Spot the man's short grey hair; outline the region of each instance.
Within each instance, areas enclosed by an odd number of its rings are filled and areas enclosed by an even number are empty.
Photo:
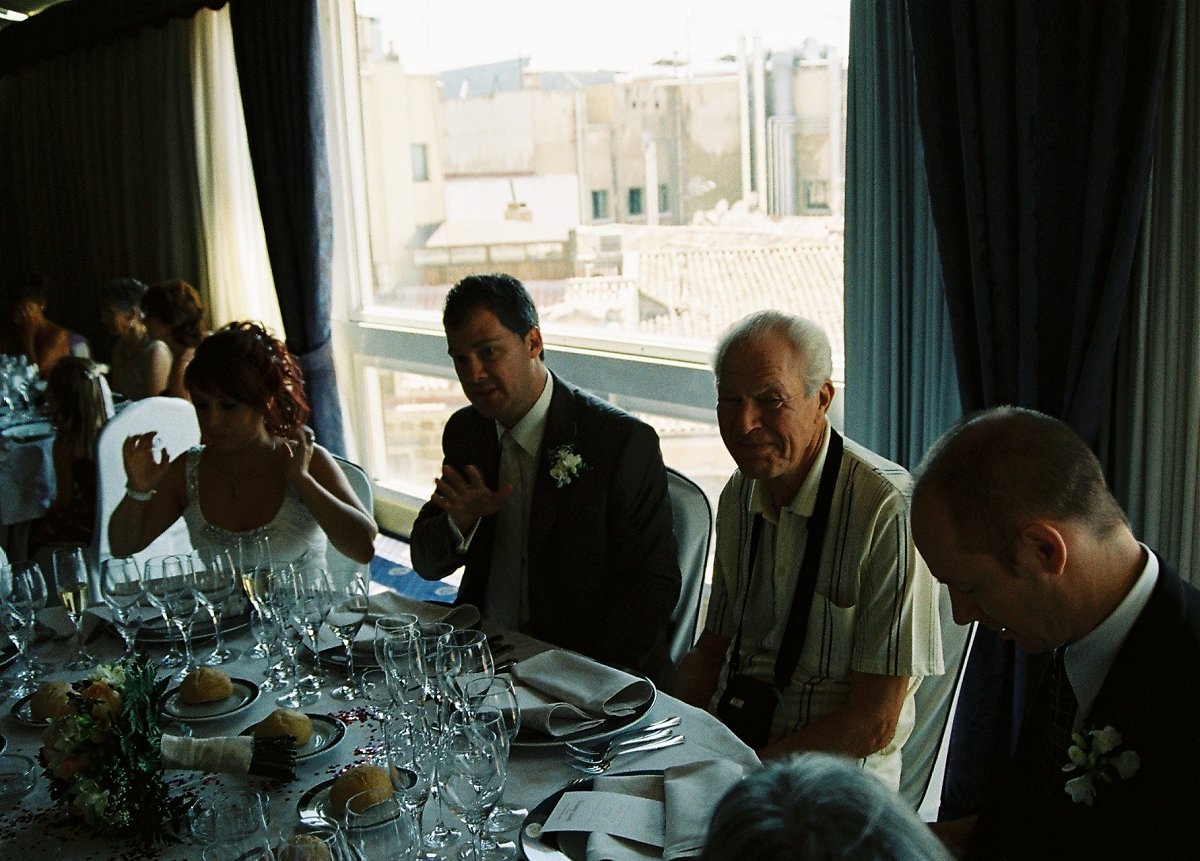
[[[711,823],[702,861],[735,861],[748,858],[757,861],[809,861],[813,859],[852,858],[904,861],[949,861],[951,856],[930,830],[897,795],[847,757],[811,752],[767,764],[736,785],[721,799]]]
[[[832,375],[832,362],[830,341],[824,330],[813,321],[794,315],[772,310],[767,310],[754,313],[733,324],[721,337],[714,352],[713,371],[719,385],[724,360],[731,349],[756,343],[772,334],[781,334],[789,341],[803,365],[805,396],[811,398]]]

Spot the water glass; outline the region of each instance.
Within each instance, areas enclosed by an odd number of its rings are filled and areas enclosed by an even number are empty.
[[[347,683],[330,692],[330,696],[341,701],[350,701],[361,699],[363,695],[356,676],[353,643],[365,621],[368,609],[368,585],[364,576],[357,570],[329,572],[333,599],[330,611],[326,617],[326,623],[342,642],[346,652],[347,668]]]
[[[203,661],[206,665],[217,666],[237,659],[241,654],[241,650],[229,648],[225,642],[223,628],[224,614],[239,587],[239,578],[230,553],[226,550],[215,550],[201,556],[199,566],[195,568],[194,587],[197,598],[208,613],[213,624],[215,643],[212,653]]]
[[[482,631],[470,629],[448,631],[440,637],[437,644],[436,670],[439,678],[455,707],[469,712],[472,708],[465,694],[465,686],[473,680],[494,678],[494,663],[486,636]]]
[[[441,754],[438,765],[438,779],[440,792],[450,810],[463,820],[471,834],[473,853],[459,856],[482,861],[486,858],[484,842],[484,825],[489,814],[501,796],[506,777],[506,764],[497,736],[476,722],[468,720],[455,720],[450,722],[442,738]]]
[[[168,652],[158,660],[159,666],[166,669],[174,669],[183,666],[185,662],[184,655],[179,650],[172,635],[174,627],[171,614],[168,609],[169,596],[173,591],[184,588],[180,579],[171,579],[163,568],[172,556],[157,556],[146,559],[143,575],[143,594],[148,604],[159,612],[165,626],[164,635],[170,645]]]
[[[361,798],[364,803],[370,793],[363,793],[348,800],[344,816],[344,829],[348,844],[362,859],[412,858],[417,848],[419,840],[416,826],[406,807],[395,796],[377,801],[366,806],[355,801]]]

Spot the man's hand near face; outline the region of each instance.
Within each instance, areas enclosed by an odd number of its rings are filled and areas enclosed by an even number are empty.
[[[442,475],[435,480],[435,490],[431,497],[431,502],[446,513],[451,518],[461,534],[465,535],[480,518],[496,513],[513,492],[513,486],[507,483],[495,491],[490,490],[478,468],[468,464],[463,474],[449,465],[444,465]]]

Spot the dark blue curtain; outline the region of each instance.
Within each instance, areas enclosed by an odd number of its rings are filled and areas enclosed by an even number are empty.
[[[907,467],[915,466],[931,443],[962,414],[955,386],[955,366],[917,118],[911,49],[903,0],[852,3],[851,11],[847,117],[845,252],[846,433],[871,449]]]
[[[1021,0],[999,3],[964,0],[907,0],[927,173],[955,347],[960,395],[966,411],[1008,403],[1034,408],[1063,419],[1092,445],[1111,390],[1115,354],[1147,186],[1155,120],[1173,7],[1171,0]],[[943,799],[943,817],[976,811],[1008,753],[1020,710],[1025,658],[983,629],[973,647],[955,725]]]
[[[288,345],[304,370],[306,392],[312,408],[311,424],[319,442],[334,453],[345,454],[343,426],[332,354],[330,317],[333,237],[329,171],[324,123],[316,0],[239,0],[230,4],[235,52],[250,150],[269,255]]]

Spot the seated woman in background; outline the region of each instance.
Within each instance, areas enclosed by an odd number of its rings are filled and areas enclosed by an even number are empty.
[[[85,358],[67,355],[55,364],[47,382],[46,395],[50,416],[57,430],[52,450],[56,482],[56,496],[44,519],[35,524],[30,535],[31,548],[51,544],[90,544],[93,536],[96,505],[96,445],[101,430],[112,414],[112,400],[100,366]]]
[[[197,290],[185,281],[175,280],[151,285],[142,298],[141,304],[146,328],[151,338],[165,343],[170,352],[171,361],[166,384],[162,391],[153,393],[188,399],[189,395],[184,380],[184,374],[195,353],[196,348],[204,336],[203,329],[204,308]]]
[[[751,858],[760,861],[808,861],[818,859],[871,859],[875,861],[948,861],[952,857],[933,834],[899,796],[848,758],[812,751],[776,761],[748,775],[722,798],[713,816],[702,861],[732,861]]]
[[[25,355],[31,363],[37,365],[43,378],[48,378],[56,362],[72,353],[72,337],[70,331],[46,317],[45,312],[49,300],[50,286],[48,279],[39,275],[27,275],[12,284],[5,298],[4,316],[0,321],[0,352],[12,355]]]
[[[109,282],[102,288],[100,313],[102,322],[109,333],[115,337],[110,363],[109,378],[112,389],[131,400],[137,400],[162,393],[166,389],[172,361],[171,351],[164,342],[151,338],[143,321],[141,305],[147,286],[135,278],[121,278]]]
[[[113,555],[129,555],[143,549],[182,515],[194,545],[202,556],[211,550],[233,548],[241,538],[267,534],[273,560],[294,561],[302,557],[324,563],[326,537],[344,555],[362,564],[371,561],[377,529],[328,451],[315,443],[312,431],[304,425],[309,412],[299,365],[283,344],[257,323],[231,323],[201,342],[184,377],[195,408],[203,444],[169,460],[167,451],[154,458],[154,432],[128,437],[123,448],[128,493],[114,511],[108,530]]]

